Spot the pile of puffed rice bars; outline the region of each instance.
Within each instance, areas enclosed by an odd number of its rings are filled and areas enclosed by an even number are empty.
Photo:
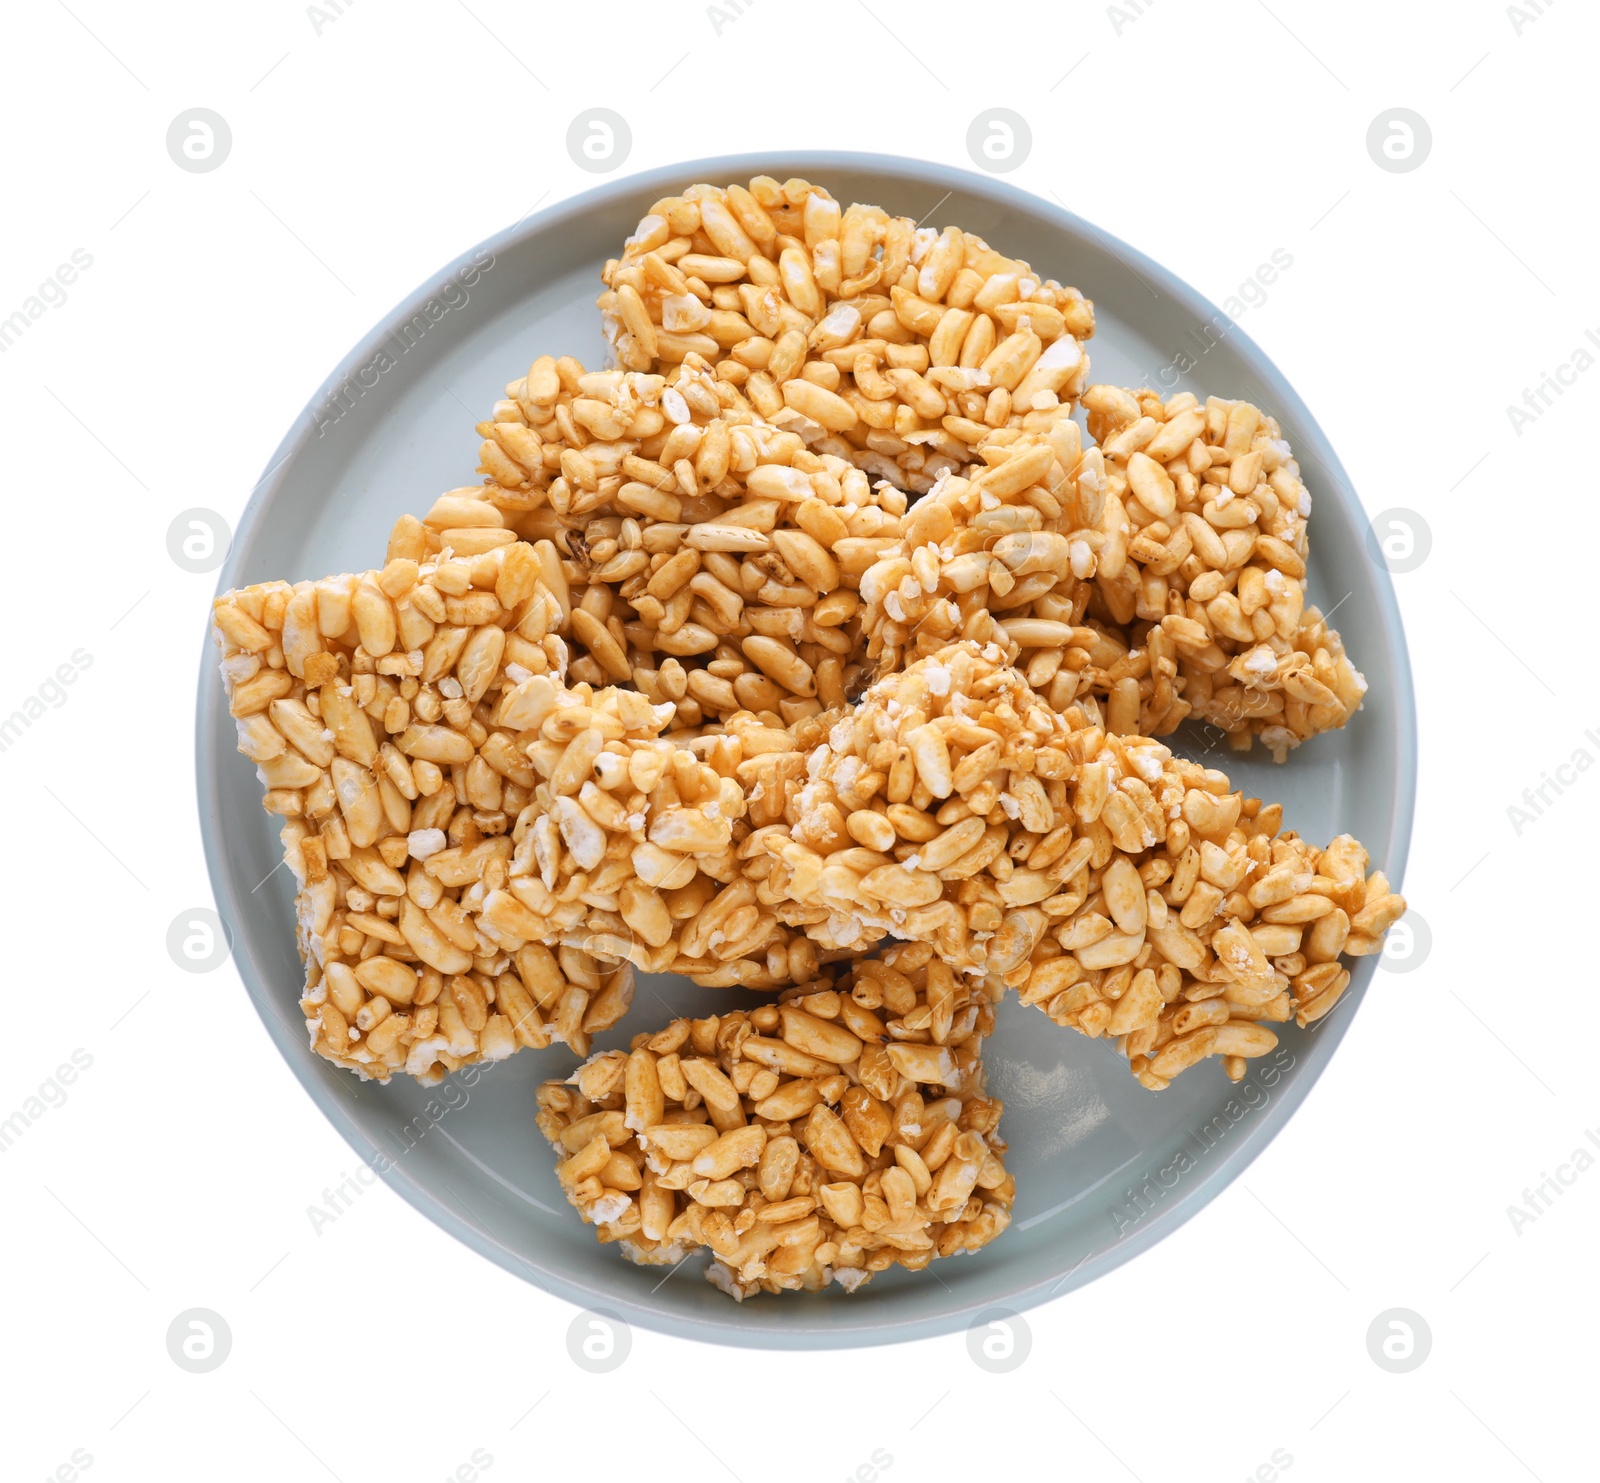
[[[366,1078],[437,1081],[463,1065],[563,1042],[583,1064],[538,1091],[538,1117],[569,1201],[633,1262],[669,1265],[706,1246],[711,1279],[733,1295],[843,1284],[984,1245],[1007,1227],[1014,1190],[980,1052],[1005,994],[1113,1047],[1148,1090],[1213,1056],[1232,1080],[1277,1043],[1273,1024],[1325,1016],[1405,906],[1350,836],[1316,849],[1219,771],[1176,757],[1159,739],[1190,717],[1275,756],[1352,717],[1366,685],[1305,590],[1309,496],[1276,422],[1250,403],[1088,384],[1092,303],[958,228],[926,229],[803,182],[759,177],[746,187],[697,185],[653,205],[604,272],[599,304],[617,368],[541,355],[478,425],[480,481],[396,522],[383,563],[361,573],[229,591],[212,614],[240,750],[255,763],[295,878],[306,1022],[315,1052]],[[727,1012],[633,1034],[629,1050],[589,1051],[630,1010],[636,969],[729,989]]]

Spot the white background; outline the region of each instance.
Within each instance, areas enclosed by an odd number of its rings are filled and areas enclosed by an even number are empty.
[[[987,6],[727,3],[719,20],[687,0],[532,8],[500,0],[302,5],[53,0],[7,13],[0,320],[80,248],[93,263],[0,357],[1,465],[11,525],[0,713],[10,713],[80,648],[93,662],[0,759],[7,816],[5,997],[18,1033],[0,1061],[0,1119],[21,1107],[76,1049],[93,1063],[2,1155],[0,1473],[39,1480],[83,1450],[91,1479],[445,1479],[481,1448],[487,1475],[839,1480],[870,1461],[888,1479],[1030,1469],[1081,1480],[1487,1479],[1591,1477],[1599,1173],[1563,1165],[1600,1121],[1589,1027],[1594,822],[1600,782],[1586,772],[1519,834],[1506,810],[1600,731],[1593,676],[1594,371],[1518,432],[1505,410],[1600,329],[1593,275],[1594,8],[1373,0]],[[1404,887],[1434,939],[1423,967],[1379,975],[1336,1059],[1298,1115],[1242,1180],[1156,1251],[1029,1315],[1031,1357],[1005,1377],[975,1367],[962,1336],[847,1354],[752,1354],[636,1332],[629,1361],[605,1378],[575,1368],[564,1339],[575,1311],[468,1253],[379,1185],[318,1235],[306,1213],[355,1163],[268,1042],[231,965],[193,976],[169,962],[164,934],[177,913],[210,901],[195,821],[190,744],[195,662],[214,575],[182,572],[165,549],[173,515],[203,505],[234,521],[273,447],[326,373],[389,306],[461,251],[527,212],[594,184],[566,155],[566,128],[581,109],[612,107],[632,124],[631,171],[729,149],[854,146],[967,164],[968,123],[998,104],[1030,121],[1033,153],[1009,178],[1138,246],[1220,303],[1278,247],[1295,262],[1243,322],[1314,408],[1371,511],[1411,509],[1432,529],[1429,558],[1396,581],[1416,668],[1423,748],[1415,840]],[[234,1346],[219,1370],[192,1376],[167,1357],[168,1323],[196,1305],[224,1315]],[[169,123],[199,105],[229,121],[233,151],[214,173],[180,171],[164,147]],[[1432,154],[1415,172],[1387,173],[1367,153],[1368,124],[1399,105],[1428,120]],[[1419,1369],[1392,1375],[1368,1357],[1368,1325],[1394,1306],[1423,1316],[1433,1345]],[[1507,1209],[1561,1165],[1574,1183],[1518,1229]]]

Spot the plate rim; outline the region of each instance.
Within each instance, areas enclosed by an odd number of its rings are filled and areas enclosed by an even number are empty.
[[[273,989],[234,930],[233,960],[243,987],[274,1044],[321,1113],[366,1165],[387,1164],[380,1177],[418,1212],[479,1255],[546,1292],[587,1309],[615,1309],[645,1329],[682,1338],[752,1349],[840,1349],[911,1341],[959,1331],[974,1315],[997,1310],[1020,1312],[1088,1284],[1138,1256],[1199,1213],[1239,1177],[1279,1134],[1317,1083],[1363,1002],[1377,966],[1376,956],[1361,959],[1352,970],[1348,1011],[1323,1022],[1309,1065],[1282,1083],[1246,1137],[1208,1167],[1179,1200],[1065,1272],[1016,1289],[997,1301],[932,1300],[926,1315],[814,1325],[786,1303],[755,1316],[747,1306],[730,1304],[726,1322],[651,1306],[618,1289],[591,1284],[555,1266],[537,1265],[439,1198],[427,1184],[381,1150],[343,1104],[318,1080],[312,1052],[271,1007]],[[1329,438],[1285,375],[1239,323],[1163,265],[1068,208],[1000,178],[941,163],[871,151],[773,150],[708,156],[619,176],[538,210],[493,234],[436,270],[377,321],[318,386],[280,441],[241,512],[212,597],[234,587],[252,538],[315,429],[315,411],[387,342],[393,327],[421,313],[442,280],[490,252],[497,256],[565,222],[627,197],[663,194],[690,180],[745,179],[760,173],[825,179],[829,170],[849,170],[967,191],[1002,207],[1020,208],[1070,237],[1091,238],[1202,321],[1224,320],[1242,358],[1303,432],[1320,442],[1328,484],[1318,495],[1364,518],[1364,507]],[[1395,686],[1387,696],[1396,737],[1397,771],[1388,810],[1391,841],[1384,863],[1394,888],[1401,887],[1410,849],[1416,802],[1418,734],[1414,683],[1402,617],[1389,570],[1373,562],[1378,626]],[[216,908],[225,922],[243,917],[216,819],[230,752],[217,744],[217,708],[223,694],[208,625],[202,637],[195,729],[196,795],[201,837]]]

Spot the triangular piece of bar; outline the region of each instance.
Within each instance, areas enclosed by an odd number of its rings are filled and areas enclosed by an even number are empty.
[[[1205,1055],[1230,1057],[1229,1072],[1277,1044],[1268,1023],[1298,1017],[1302,1025],[1328,1012],[1350,980],[1339,956],[1372,953],[1405,906],[1381,873],[1366,877],[1367,852],[1346,835],[1319,851],[1282,828],[1282,810],[1234,792],[1224,774],[1175,756],[1157,740],[1109,734],[1078,706],[1055,712],[1002,657],[998,648],[965,641],[881,680],[807,752],[807,783],[790,797],[783,829],[769,828],[752,837],[778,861],[766,885],[816,911],[806,930],[832,947],[865,950],[885,935],[931,943],[943,961],[998,993],[1009,987],[1059,1021],[1093,1036],[1112,1035],[1142,1082],[1154,1090]]]

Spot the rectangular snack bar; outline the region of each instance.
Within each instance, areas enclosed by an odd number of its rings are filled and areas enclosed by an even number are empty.
[[[621,366],[654,371],[699,354],[754,412],[775,425],[801,431],[816,452],[843,457],[871,476],[917,494],[973,459],[972,446],[998,427],[1024,428],[1034,411],[1071,404],[1088,375],[1083,343],[1094,334],[1093,305],[1078,293],[954,226],[939,230],[864,203],[842,207],[824,188],[800,179],[754,178],[747,187],[697,184],[655,203],[602,275],[606,288],[597,301]]]
[[[720,720],[745,709],[780,727],[839,703],[861,682],[855,586],[861,572],[898,537],[907,495],[886,483],[875,488],[849,458],[808,449],[802,437],[755,416],[739,391],[693,351],[658,374],[584,371],[575,361],[540,357],[481,425],[481,469],[491,482],[478,492],[526,539],[549,538],[565,553],[574,677],[595,684],[630,683],[655,699],[675,701],[683,727]],[[428,528],[457,517],[454,498],[422,523]]]
[[[707,1278],[740,1301],[758,1291],[815,1290],[834,1280],[849,1291],[893,1264],[919,1271],[936,1258],[977,1250],[1007,1228],[1015,1185],[1002,1164],[1001,1102],[984,1095],[980,1045],[993,1023],[993,1002],[984,983],[960,979],[923,944],[902,944],[835,979],[824,977],[786,991],[779,1003],[698,1020],[678,1019],[656,1034],[636,1034],[630,1050],[596,1054],[569,1079],[541,1087],[539,1126],[558,1154],[557,1174],[571,1204],[631,1261],[673,1266],[698,1246],[711,1249]]]
[[[392,559],[383,569],[314,582],[261,584],[219,598],[212,616],[240,750],[257,765],[266,808],[285,817],[284,850],[301,886],[297,909],[308,976],[303,1004],[318,1053],[380,1080],[398,1069],[431,1079],[462,1063],[560,1039],[586,1055],[589,1035],[617,1021],[632,996],[628,963],[692,973],[708,982],[789,983],[789,930],[746,906],[753,893],[732,846],[744,809],[742,788],[661,735],[673,711],[633,691],[561,685],[560,603],[545,576],[552,553],[514,540],[468,558]],[[730,774],[743,757],[737,741],[710,739],[711,754]],[[801,941],[795,966],[814,972],[815,950]]]

